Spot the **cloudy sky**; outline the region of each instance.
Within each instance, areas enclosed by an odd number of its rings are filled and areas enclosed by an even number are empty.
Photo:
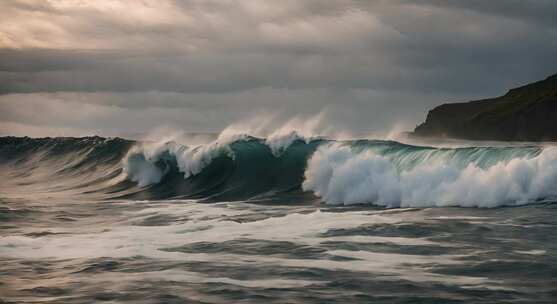
[[[1,0],[0,5],[0,134],[43,136],[72,135],[139,136],[154,130],[173,129],[189,132],[216,132],[230,125],[254,121],[258,124],[277,124],[312,121],[311,128],[318,133],[341,131],[359,136],[412,128],[425,118],[428,109],[438,104],[499,95],[509,88],[546,77],[557,72],[557,0],[371,0],[367,1],[329,0],[302,1],[162,0],[125,1],[109,0]]]

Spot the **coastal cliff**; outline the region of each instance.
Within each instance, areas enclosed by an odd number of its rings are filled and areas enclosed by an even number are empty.
[[[504,95],[499,97],[461,103],[443,104],[429,111],[425,122],[415,128],[413,135],[425,137],[443,137],[476,140],[523,141],[557,141],[557,73],[543,80],[510,90]]]

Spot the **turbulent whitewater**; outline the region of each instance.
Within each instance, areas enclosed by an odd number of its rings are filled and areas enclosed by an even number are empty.
[[[553,145],[508,145],[445,147],[420,146],[381,140],[341,140],[307,137],[294,133],[282,133],[264,139],[242,134],[225,136],[196,145],[173,142],[132,141],[116,138],[0,138],[0,303],[238,303],[485,303],[556,303],[557,278],[557,151]]]
[[[208,201],[232,201],[236,200],[271,201],[323,202],[334,205],[371,204],[388,207],[417,207],[440,206],[483,207],[513,206],[557,199],[557,148],[550,146],[505,146],[444,148],[408,145],[393,141],[373,140],[357,140],[339,141],[322,138],[305,138],[295,133],[283,136],[265,139],[242,135],[220,138],[202,145],[190,146],[172,142],[136,142],[116,138],[106,139],[97,137],[81,138],[3,138],[0,143],[0,159],[4,174],[11,180],[17,179],[20,191],[40,184],[41,192],[109,199],[194,199]]]

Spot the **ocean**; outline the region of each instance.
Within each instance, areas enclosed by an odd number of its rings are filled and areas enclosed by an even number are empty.
[[[171,142],[139,142],[115,138],[26,138],[4,137],[0,141],[0,303],[438,303],[557,303],[557,146],[548,144],[418,145],[382,140],[334,140],[321,137],[307,138],[293,133],[278,137],[261,138],[244,135],[223,137],[197,146]]]

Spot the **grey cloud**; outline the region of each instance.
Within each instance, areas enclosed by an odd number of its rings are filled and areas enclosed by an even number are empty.
[[[542,78],[557,71],[557,28],[556,24],[557,6],[556,1],[455,1],[426,0],[324,1],[162,1],[115,2],[93,1],[71,6],[71,2],[35,2],[12,0],[0,3],[0,122],[30,126],[51,126],[59,131],[71,125],[80,130],[94,130],[109,134],[119,129],[129,132],[139,128],[143,132],[160,124],[169,124],[197,131],[222,129],[226,124],[252,116],[254,111],[277,111],[285,119],[293,114],[313,115],[323,108],[328,109],[328,118],[340,127],[365,132],[382,127],[389,128],[399,121],[410,127],[422,119],[428,108],[438,103],[502,94],[504,89]],[[63,117],[60,108],[82,113],[73,119]],[[40,108],[43,115],[32,113]]]
[[[484,15],[493,12],[497,4],[456,4],[461,2],[422,1],[409,5],[407,1],[337,2],[293,2],[261,8],[224,2],[175,2],[181,10],[167,18],[191,17],[187,22],[171,19],[160,24],[142,25],[83,8],[71,8],[69,18],[81,26],[69,30],[67,39],[89,39],[115,43],[115,49],[68,49],[0,49],[1,93],[53,91],[139,91],[152,90],[186,92],[210,92],[244,90],[268,86],[297,89],[310,88],[349,88],[427,91],[437,90],[446,91],[480,90],[486,93],[492,92],[484,84],[497,88],[544,76],[557,67],[556,51],[557,31],[552,27],[542,27],[528,18],[528,9],[520,22]],[[551,11],[552,7],[545,3],[529,5]],[[504,9],[509,5],[499,4]],[[513,16],[521,17],[516,11]]]

